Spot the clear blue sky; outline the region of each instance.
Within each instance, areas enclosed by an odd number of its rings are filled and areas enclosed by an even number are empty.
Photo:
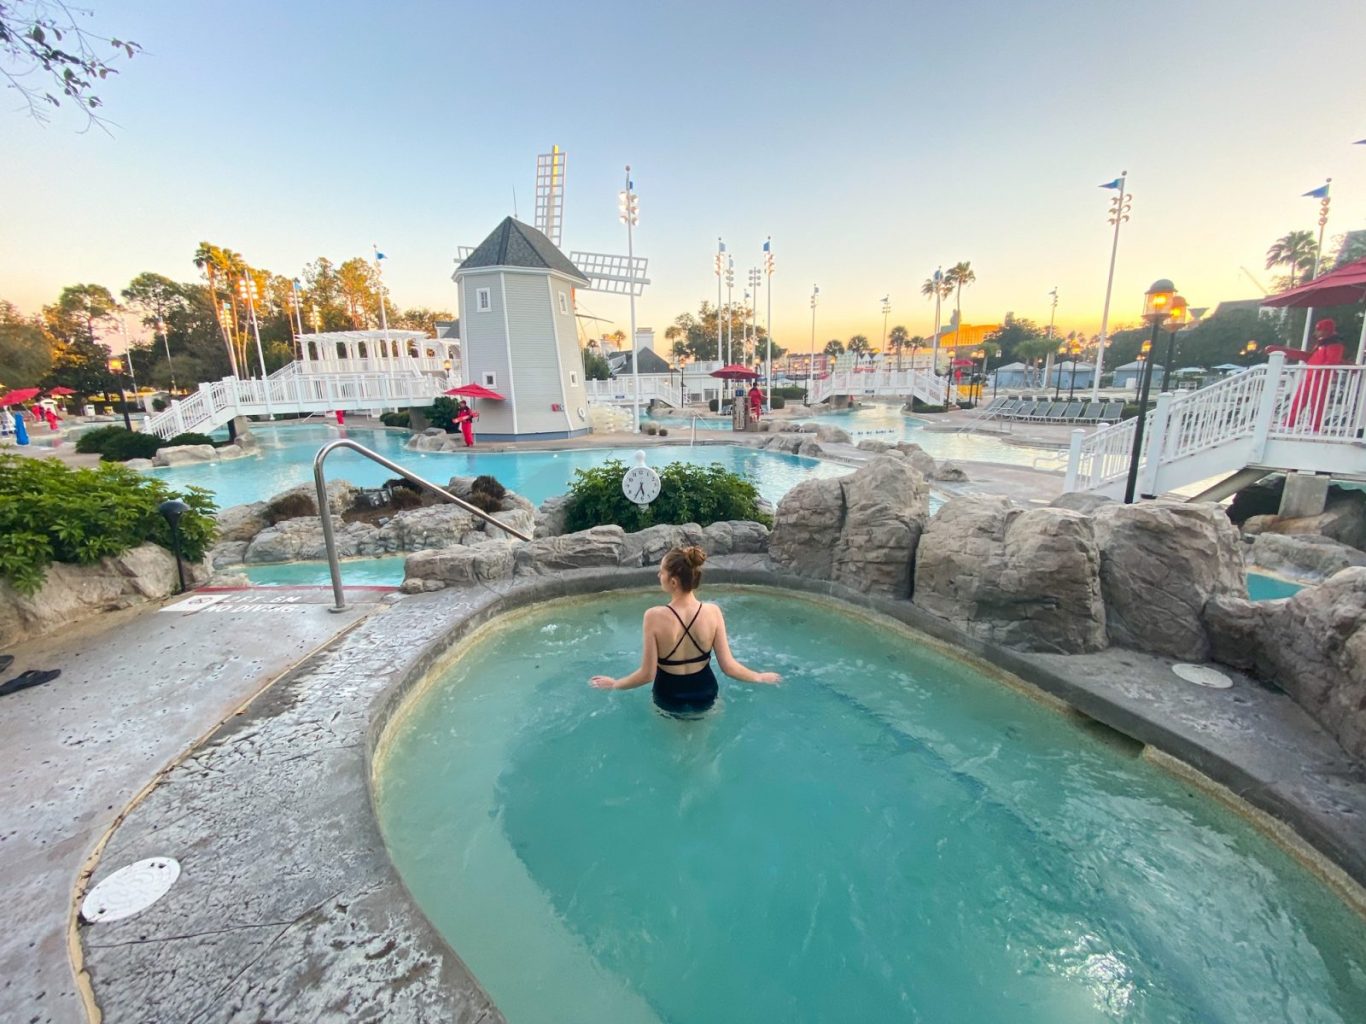
[[[1366,63],[1352,55],[1366,35],[1366,4],[1349,0],[1233,4],[1017,2],[556,4],[552,3],[200,3],[94,1],[93,30],[136,40],[146,49],[102,89],[114,135],[79,133],[80,119],[68,110],[39,127],[9,103],[0,112],[7,197],[0,212],[0,295],[32,313],[67,284],[93,281],[116,292],[141,270],[194,280],[191,256],[200,239],[237,249],[251,263],[291,275],[319,254],[341,261],[380,243],[395,303],[455,309],[452,263],[457,245],[478,243],[517,202],[523,220],[532,220],[535,155],[558,143],[568,154],[565,247],[624,253],[615,200],[628,161],[641,199],[637,252],[650,258],[652,285],[639,305],[639,323],[657,330],[716,291],[710,263],[717,235],[726,237],[741,281],[770,233],[777,259],[773,311],[777,340],[804,348],[810,334],[810,286],[821,284],[816,337],[882,336],[881,295],[891,294],[893,323],[927,333],[932,314],[918,287],[936,265],[971,259],[979,282],[964,293],[964,322],[995,322],[1007,310],[1047,322],[1049,289],[1060,288],[1059,327],[1098,329],[1110,243],[1103,183],[1129,170],[1134,215],[1122,238],[1111,324],[1136,318],[1145,287],[1168,275],[1197,307],[1257,293],[1238,267],[1262,277],[1265,248],[1286,230],[1315,227],[1317,204],[1299,195],[1334,177],[1330,236],[1366,222],[1366,119]],[[584,293],[580,308],[627,326],[625,300]]]

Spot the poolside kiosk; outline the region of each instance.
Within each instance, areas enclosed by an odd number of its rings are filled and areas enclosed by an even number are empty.
[[[506,396],[505,402],[483,402],[480,407],[480,438],[487,441],[543,440],[575,437],[589,433],[588,404],[574,313],[575,289],[592,287],[590,280],[540,231],[509,216],[460,262],[452,278],[457,285],[465,383],[481,384]]]

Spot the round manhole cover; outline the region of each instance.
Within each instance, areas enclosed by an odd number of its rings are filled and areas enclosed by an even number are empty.
[[[1178,663],[1173,666],[1173,672],[1180,678],[1188,682],[1205,687],[1219,689],[1226,689],[1232,687],[1232,681],[1230,677],[1221,671],[1202,665],[1186,663]]]
[[[128,865],[114,872],[93,887],[82,902],[81,915],[87,922],[96,923],[123,919],[138,913],[155,903],[169,890],[180,874],[180,866],[176,860],[166,857],[154,857]]]

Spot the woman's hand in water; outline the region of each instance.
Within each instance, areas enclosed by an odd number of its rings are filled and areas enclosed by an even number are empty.
[[[596,675],[590,678],[590,685],[595,688],[602,689],[616,689],[616,682],[615,678],[603,675]]]
[[[763,672],[756,673],[754,682],[758,683],[771,684],[776,684],[780,683],[782,678],[780,674],[775,672]]]

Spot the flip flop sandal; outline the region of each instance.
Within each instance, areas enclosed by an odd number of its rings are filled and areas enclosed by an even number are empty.
[[[0,696],[6,696],[53,680],[61,675],[61,670],[29,670],[0,685]]]
[[[13,655],[5,654],[0,656],[0,672],[4,672],[10,667],[14,660]]]

